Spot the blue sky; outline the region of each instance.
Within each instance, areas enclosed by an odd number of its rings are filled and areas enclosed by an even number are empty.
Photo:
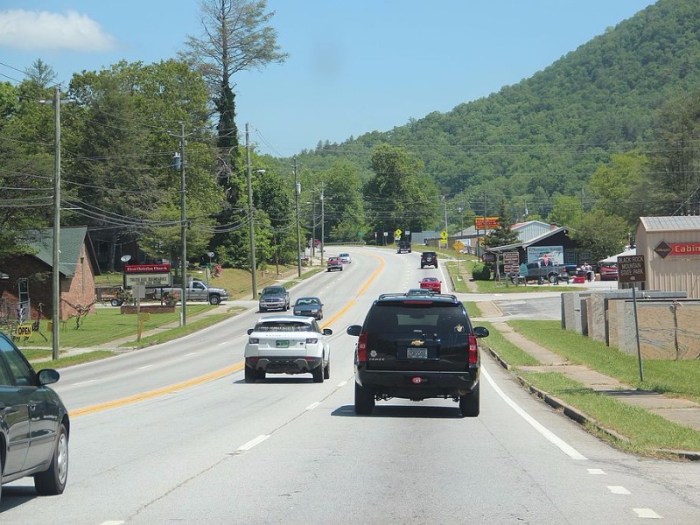
[[[448,112],[458,104],[481,98],[528,77],[651,4],[654,0],[369,0],[268,0],[268,10],[277,12],[270,23],[276,29],[282,50],[290,55],[286,62],[235,76],[239,129],[250,123],[251,139],[259,151],[276,156],[291,156],[305,149],[313,149],[319,141],[339,142],[372,131],[387,131],[435,111]],[[65,86],[75,72],[99,70],[122,60],[150,63],[172,58],[184,47],[186,35],[200,36],[199,0],[0,0],[0,81],[18,82],[24,78],[23,73],[38,57],[51,66]]]

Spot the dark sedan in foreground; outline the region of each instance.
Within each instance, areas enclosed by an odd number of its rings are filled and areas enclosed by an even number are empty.
[[[28,476],[33,476],[36,491],[40,495],[54,495],[63,493],[67,482],[68,466],[68,442],[70,427],[68,412],[58,395],[48,385],[57,382],[60,374],[52,369],[43,369],[36,373],[22,353],[6,335],[0,332],[0,498],[3,484]]]
[[[293,307],[293,313],[297,316],[306,316],[313,317],[317,320],[323,319],[323,304],[319,297],[299,297],[296,301]]]

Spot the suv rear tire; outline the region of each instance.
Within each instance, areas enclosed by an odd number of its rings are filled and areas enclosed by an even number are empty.
[[[471,394],[459,397],[459,407],[463,417],[475,417],[479,416],[480,410],[480,386],[478,382]]]
[[[322,364],[320,364],[320,365],[313,369],[312,371],[313,381],[316,383],[323,383],[324,379],[324,369]]]
[[[355,382],[355,413],[359,415],[370,415],[374,409],[375,403],[374,395],[366,388]]]
[[[244,375],[244,379],[246,383],[254,383],[257,379],[258,374],[257,373],[254,369],[248,366],[245,366]]]

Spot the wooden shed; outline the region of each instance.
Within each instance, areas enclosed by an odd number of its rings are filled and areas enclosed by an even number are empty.
[[[675,291],[685,291],[688,298],[700,299],[700,216],[668,216],[666,217],[640,217],[636,231],[636,253],[645,257],[646,277],[645,290]]]

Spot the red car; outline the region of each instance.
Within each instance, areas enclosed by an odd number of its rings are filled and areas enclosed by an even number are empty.
[[[618,280],[618,271],[617,264],[613,263],[601,262],[599,265],[599,271],[601,280]]]
[[[424,277],[419,283],[420,289],[427,289],[439,294],[441,293],[441,282],[438,278],[434,277]]]

